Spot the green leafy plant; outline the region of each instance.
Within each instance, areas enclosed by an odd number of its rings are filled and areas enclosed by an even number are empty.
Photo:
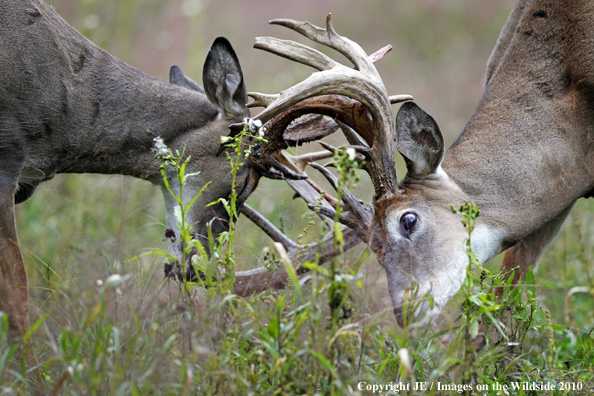
[[[67,269],[52,265],[51,310],[31,330],[47,391],[66,395],[89,394],[139,395],[144,394],[182,395],[307,394],[349,395],[373,393],[373,386],[403,384],[408,395],[441,395],[455,392],[428,388],[431,382],[456,386],[456,393],[497,395],[496,386],[546,383],[558,386],[551,394],[589,395],[594,377],[594,339],[587,316],[578,314],[591,295],[582,285],[567,292],[562,311],[550,305],[548,311],[538,304],[539,287],[530,269],[524,281],[512,286],[512,277],[479,263],[471,247],[472,231],[481,211],[475,205],[466,204],[457,210],[469,236],[464,246],[469,259],[465,282],[452,305],[462,308],[449,315],[447,311],[439,318],[409,320],[427,300],[431,312],[431,295],[420,296],[415,284],[405,293],[405,329],[395,328],[390,307],[383,310],[373,305],[368,284],[377,280],[363,279],[358,271],[370,255],[368,250],[337,259],[329,267],[307,262],[310,273],[298,278],[294,263],[284,257],[271,259],[286,268],[291,281],[287,290],[265,292],[244,300],[219,287],[227,272],[216,273],[228,261],[228,236],[211,241],[211,257],[195,254],[191,264],[197,269],[212,273],[195,283],[186,281],[181,289],[182,304],[167,289],[171,283],[150,283],[166,254],[150,256],[155,259],[150,267],[136,259],[134,268],[118,267],[126,276],[113,275],[90,289]],[[32,394],[26,367],[16,357],[17,345],[0,349],[0,393]],[[341,184],[352,189],[358,165],[352,162],[350,153],[343,149],[334,155],[338,178]],[[187,162],[182,153],[171,153],[165,169],[170,181],[193,176],[172,169]],[[228,148],[233,167],[242,165],[250,131],[235,140],[238,144]],[[189,223],[181,221],[185,210],[181,204],[177,214],[180,230],[190,232]],[[0,342],[6,338],[8,322],[0,313]],[[298,239],[313,234],[312,216]],[[341,228],[335,228],[335,248],[341,249]],[[559,384],[574,384],[572,391],[560,391]],[[225,200],[234,220],[232,198]],[[414,388],[417,383],[427,383],[426,389]],[[179,202],[192,202],[178,193]],[[473,391],[458,390],[465,386],[472,387]],[[519,394],[531,395],[530,391],[515,391]],[[496,290],[502,290],[502,298],[497,297]],[[239,263],[243,256],[231,257]],[[478,386],[488,387],[479,393]]]
[[[229,230],[221,233],[215,241],[209,224],[208,234],[211,259],[199,240],[195,239],[192,233],[193,225],[187,219],[187,214],[192,206],[211,182],[206,183],[195,196],[186,201],[184,197],[184,187],[189,179],[198,173],[186,173],[186,166],[190,160],[190,156],[185,157],[177,150],[173,152],[166,146],[161,138],[155,138],[155,158],[161,160],[160,170],[165,187],[177,203],[174,212],[180,237],[181,261],[170,252],[159,250],[147,253],[146,255],[155,254],[161,255],[179,264],[179,270],[177,276],[182,286],[184,294],[189,295],[191,287],[198,286],[205,286],[225,294],[230,293],[234,284],[235,258],[233,251],[234,247],[235,225],[238,216],[237,205],[237,173],[251,153],[252,146],[245,141],[250,140],[265,142],[262,137],[254,135],[257,129],[252,120],[246,118],[246,124],[240,133],[227,137],[222,137],[221,143],[227,146],[225,153],[227,160],[231,166],[232,186],[229,198],[220,198],[207,206],[222,204],[229,217]],[[204,279],[198,276],[198,281],[192,282],[187,279],[188,270],[187,266],[188,258],[195,249],[199,253],[192,256],[191,264],[196,274],[205,274]],[[219,265],[223,270],[224,276],[219,272]],[[170,180],[175,180],[176,184],[172,185]],[[138,256],[129,261],[131,261],[143,256]],[[226,245],[226,252],[222,252]]]
[[[184,187],[187,183],[188,179],[198,174],[196,173],[186,174],[186,167],[191,158],[189,155],[184,160],[183,155],[178,150],[174,153],[166,146],[160,138],[155,138],[155,146],[156,158],[161,160],[160,170],[165,187],[178,204],[174,209],[175,217],[177,221],[177,225],[180,235],[181,257],[181,283],[185,293],[189,293],[189,285],[186,278],[187,270],[186,266],[188,256],[195,248],[199,252],[201,259],[208,263],[208,258],[205,250],[199,240],[193,238],[192,232],[193,224],[190,224],[187,219],[187,214],[191,207],[206,188],[210,182],[204,185],[199,192],[186,203],[184,200]],[[172,260],[178,261],[171,253],[162,251],[157,251],[148,254],[160,254]],[[171,185],[169,178],[173,174],[177,183],[176,187]]]
[[[214,202],[210,203],[208,206],[214,205],[219,203],[223,205],[229,217],[229,230],[221,233],[217,239],[216,244],[213,241],[212,234],[209,229],[209,238],[211,250],[217,259],[217,263],[224,269],[224,279],[222,283],[222,289],[228,293],[231,293],[235,279],[235,261],[234,246],[236,223],[238,216],[237,197],[238,199],[237,180],[237,174],[239,170],[244,164],[246,159],[251,155],[252,149],[251,141],[266,142],[266,140],[257,133],[262,125],[260,121],[246,118],[244,127],[240,132],[235,135],[221,138],[221,144],[223,144],[228,148],[225,152],[226,157],[231,167],[232,183],[232,188],[229,198],[220,198]],[[224,254],[220,253],[226,243],[226,250]],[[205,270],[198,266],[197,270]]]
[[[342,212],[342,208],[341,203],[344,191],[355,187],[360,177],[357,170],[361,168],[360,162],[356,160],[356,151],[352,148],[343,148],[334,152],[333,164],[338,175],[337,194],[337,202],[333,225],[334,239],[334,249],[336,253],[342,253],[344,248],[344,241],[339,219]],[[358,265],[353,268],[339,265],[338,254],[332,261],[329,275],[330,285],[328,292],[329,302],[332,314],[331,321],[332,328],[338,325],[341,319],[349,318],[351,315],[352,308],[347,305],[350,289],[355,283],[361,288],[360,277],[357,277],[358,269]]]

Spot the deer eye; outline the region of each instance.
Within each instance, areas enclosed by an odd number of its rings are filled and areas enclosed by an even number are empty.
[[[410,234],[416,225],[418,220],[417,216],[415,214],[411,213],[406,213],[401,217],[400,222],[402,228],[404,232],[406,237],[408,238]]]

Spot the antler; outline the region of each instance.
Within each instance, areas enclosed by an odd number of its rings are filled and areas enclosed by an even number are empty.
[[[299,252],[299,255],[292,259],[291,253],[288,254],[290,260],[294,262],[297,275],[301,275],[309,271],[302,264],[308,261],[313,261],[315,255],[317,254],[319,258],[319,265],[329,261],[340,253],[335,251],[333,244],[333,234],[329,233],[324,236],[321,241],[307,245],[299,245],[289,239],[283,234],[271,223],[247,205],[243,205],[241,212],[262,228],[276,242],[280,242],[284,246],[283,241],[292,247],[291,252]],[[281,268],[273,272],[263,267],[247,271],[236,272],[233,293],[240,296],[248,296],[252,294],[270,289],[277,290],[284,289],[288,281],[288,276],[285,269]],[[354,230],[347,229],[343,234],[343,240],[344,242],[343,251],[346,251],[360,243],[362,240],[358,236]]]
[[[331,259],[355,246],[364,240],[355,229],[347,229],[343,234],[343,248],[340,252],[335,249],[333,227],[329,227],[330,231],[319,241],[306,245],[301,245],[293,241],[285,235],[268,220],[245,203],[241,209],[241,213],[262,229],[274,241],[282,244],[287,253],[289,260],[294,264],[297,275],[301,275],[309,271],[302,264],[308,261],[312,262],[317,254],[319,265],[331,260]],[[272,272],[263,267],[252,270],[235,273],[234,295],[246,296],[269,289],[277,290],[282,289],[287,285],[288,276],[284,267]],[[303,193],[306,190],[314,188],[302,180],[294,180],[295,183],[300,184],[297,188],[302,198],[315,196],[315,192],[311,193]],[[320,215],[325,221],[332,222],[325,217],[333,216],[332,210],[322,204],[325,209]]]
[[[386,46],[368,57],[361,47],[347,38],[339,36],[332,28],[331,15],[327,16],[326,29],[319,28],[309,23],[283,19],[274,20],[269,23],[285,26],[316,42],[337,50],[354,64],[355,69],[340,64],[318,51],[296,42],[267,37],[257,38],[255,47],[320,70],[303,81],[277,95],[249,93],[253,100],[248,107],[266,107],[256,118],[264,124],[261,131],[268,143],[258,145],[252,156],[253,162],[263,174],[267,169],[285,178],[287,182],[332,229],[338,201],[321,190],[305,173],[305,166],[309,164],[322,173],[335,190],[339,191],[346,209],[338,220],[348,228],[344,234],[345,250],[367,239],[367,232],[371,225],[373,213],[373,205],[365,205],[354,197],[326,168],[312,162],[332,155],[337,149],[327,144],[321,144],[329,151],[294,157],[283,151],[287,147],[322,138],[340,127],[351,147],[358,152],[357,158],[369,174],[374,186],[376,201],[388,199],[399,192],[393,154],[394,119],[390,104],[414,99],[409,95],[389,96],[373,63],[390,50],[392,46]],[[241,211],[269,235],[274,241],[283,245],[290,259],[295,261],[298,274],[306,271],[300,264],[318,254],[321,264],[339,254],[333,247],[331,232],[319,242],[304,246],[290,240],[271,223],[245,204]],[[287,276],[283,268],[272,274],[264,268],[236,273],[235,293],[245,295],[271,287],[275,289],[285,287]]]
[[[268,37],[257,38],[255,48],[262,49],[320,70],[303,81],[277,95],[248,94],[255,99],[254,104],[267,106],[256,118],[264,123],[264,136],[271,142],[281,142],[286,145],[283,136],[286,128],[296,119],[306,114],[314,113],[330,116],[351,129],[342,128],[353,147],[366,158],[365,168],[369,173],[373,183],[377,200],[386,199],[399,192],[397,185],[397,177],[394,164],[393,141],[395,126],[390,104],[394,102],[413,99],[409,95],[389,96],[373,63],[392,48],[386,46],[369,57],[360,46],[347,38],[338,35],[332,28],[331,15],[327,16],[326,29],[319,28],[309,23],[283,19],[274,20],[269,23],[284,26],[296,31],[314,41],[334,49],[346,57],[355,65],[354,69],[340,64],[316,50],[295,42]],[[264,151],[282,149],[275,143],[268,147]],[[357,138],[352,130],[356,131],[363,139]],[[349,139],[349,131],[353,136]]]
[[[319,241],[306,245],[302,245],[291,240],[263,216],[246,204],[242,206],[241,213],[264,231],[272,240],[281,244],[284,248],[290,261],[295,264],[297,274],[301,275],[307,271],[301,264],[307,261],[312,261],[317,254],[319,265],[327,262],[365,240],[365,234],[371,218],[371,211],[367,210],[363,216],[358,212],[362,204],[345,189],[343,199],[348,211],[340,216],[340,221],[348,227],[343,233],[343,240],[344,244],[342,250],[336,250],[334,244],[333,220],[336,214],[335,207],[338,201],[326,193],[310,179],[301,180],[286,180],[300,198],[326,222],[330,231]],[[284,268],[279,269],[273,273],[265,268],[259,268],[235,273],[236,281],[234,287],[234,294],[245,296],[271,288],[277,290],[285,287],[288,280],[287,272]],[[306,165],[319,166],[311,161],[332,157],[333,153],[328,151],[309,153],[295,157],[282,150],[278,158],[280,163],[293,171],[305,175],[305,169]],[[335,178],[333,186],[338,185]]]

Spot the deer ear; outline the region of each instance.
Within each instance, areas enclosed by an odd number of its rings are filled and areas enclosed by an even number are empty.
[[[444,149],[444,144],[443,137],[435,120],[413,102],[406,102],[401,107],[396,118],[396,142],[398,150],[405,160],[407,166],[408,174],[412,176],[423,177],[435,172],[439,166],[443,157]]]
[[[247,90],[245,86],[241,69],[238,59],[229,41],[223,37],[218,37],[214,42],[209,52],[204,65],[203,72],[203,81],[207,97],[219,110],[224,115],[226,119],[235,119],[244,115],[246,111],[247,95]]]
[[[170,83],[176,85],[204,94],[206,94],[204,90],[200,85],[190,78],[177,66],[173,65],[170,69]]]

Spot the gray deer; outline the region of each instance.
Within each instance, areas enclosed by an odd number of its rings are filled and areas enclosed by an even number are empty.
[[[214,237],[229,228],[229,216],[222,205],[205,206],[219,198],[227,198],[232,190],[231,168],[222,152],[221,137],[235,133],[245,118],[250,116],[247,93],[239,61],[229,42],[221,36],[215,40],[205,61],[203,72],[204,90],[174,65],[170,71],[170,84],[146,75],[100,49],[67,24],[52,8],[40,0],[0,0],[0,206],[0,310],[9,315],[9,338],[21,337],[28,329],[28,285],[16,232],[14,206],[28,199],[40,182],[51,179],[56,173],[92,173],[129,175],[149,181],[161,187],[165,198],[167,223],[177,234],[174,209],[177,204],[165,187],[160,172],[160,163],[153,152],[156,139],[192,158],[185,171],[195,174],[184,187],[184,199],[189,202],[206,183],[212,182],[191,207],[187,219],[193,226],[193,234],[208,250],[207,227],[211,227]],[[290,178],[293,187],[301,197],[310,197],[316,192],[294,166],[305,161],[329,157],[326,152],[290,158],[276,155],[283,149],[328,135],[337,129],[332,120],[321,117],[305,117],[272,140],[258,145],[239,171],[236,182],[239,209],[285,247],[292,259],[301,254],[301,262],[319,252],[322,261],[327,261],[336,254],[332,248],[331,233],[321,242],[303,246],[291,241],[254,210],[243,204],[262,176],[278,179]],[[286,272],[256,271],[236,272],[235,293],[246,295],[272,287],[285,287]],[[361,238],[348,230],[345,238],[348,248],[360,242]],[[168,172],[169,183],[175,192],[180,192],[174,175]],[[169,246],[175,256],[181,256],[179,243]],[[34,353],[27,353],[29,363],[35,363]]]
[[[469,260],[463,249],[467,234],[457,214],[452,213],[451,205],[458,207],[466,201],[473,202],[483,208],[471,238],[473,249],[482,263],[506,249],[503,270],[516,269],[514,279],[524,277],[529,266],[535,265],[578,199],[592,197],[594,189],[594,2],[577,0],[520,0],[509,17],[488,63],[485,90],[478,107],[460,136],[446,152],[443,137],[434,119],[412,102],[403,104],[395,120],[390,109],[390,99],[370,57],[354,42],[335,33],[329,19],[325,30],[304,22],[277,20],[271,22],[286,26],[319,43],[339,51],[355,65],[354,69],[338,63],[318,51],[294,42],[269,38],[258,38],[257,47],[310,66],[320,71],[276,96],[264,96],[261,104],[267,108],[257,116],[269,130],[274,130],[293,114],[315,113],[330,114],[338,121],[352,148],[356,149],[373,182],[375,193],[372,206],[365,206],[345,191],[344,203],[349,213],[340,221],[359,233],[375,252],[386,273],[396,318],[402,326],[421,312],[403,312],[403,302],[414,281],[419,285],[418,295],[432,294],[438,312],[462,285]],[[407,165],[407,174],[398,182],[394,164],[394,143]],[[355,103],[361,104],[368,113],[358,110],[359,118],[348,117]],[[324,168],[317,166],[332,183],[334,178]]]
[[[247,94],[239,62],[229,42],[223,38],[216,39],[206,59],[203,72],[204,90],[191,80],[177,67],[171,67],[171,84],[147,76],[100,49],[68,25],[50,6],[39,0],[1,0],[0,5],[0,163],[0,309],[9,315],[9,337],[22,336],[28,329],[28,298],[27,279],[18,243],[15,225],[14,206],[28,199],[40,182],[51,179],[56,173],[94,173],[131,175],[162,186],[163,182],[159,170],[160,163],[151,151],[155,138],[161,137],[168,146],[191,156],[188,172],[202,172],[186,186],[186,196],[192,196],[208,181],[214,180],[194,205],[187,219],[195,224],[194,231],[197,237],[206,236],[206,224],[214,218],[212,225],[215,235],[227,228],[228,215],[222,206],[204,206],[231,193],[230,167],[224,155],[217,156],[222,136],[229,134],[229,125],[240,121],[250,113],[246,106]],[[240,204],[253,191],[260,175],[254,171],[251,161],[247,161],[239,173],[237,182]],[[174,226],[173,205],[169,193],[165,192],[168,224]]]

